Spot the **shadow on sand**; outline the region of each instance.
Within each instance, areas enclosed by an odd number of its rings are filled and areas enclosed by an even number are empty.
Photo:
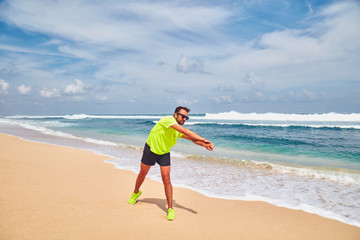
[[[166,199],[150,198],[147,198],[139,200],[136,202],[152,204],[156,205],[166,213],[167,213],[168,209],[167,208],[167,203]],[[178,208],[186,210],[194,214],[197,214],[198,212],[194,210],[181,205],[175,202],[177,201],[173,200],[173,206],[174,208]]]

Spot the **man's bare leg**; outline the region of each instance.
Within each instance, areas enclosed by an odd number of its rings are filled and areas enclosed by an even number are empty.
[[[140,171],[137,177],[135,185],[134,193],[137,194],[139,190],[140,187],[144,181],[147,174],[151,167],[151,166],[146,165],[141,162],[141,166]]]
[[[164,186],[165,193],[168,205],[168,208],[173,208],[172,204],[173,198],[173,190],[170,178],[170,166],[162,166],[164,167],[160,167],[162,179]]]

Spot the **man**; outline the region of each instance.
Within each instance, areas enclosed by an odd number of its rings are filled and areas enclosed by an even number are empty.
[[[212,151],[214,147],[212,143],[194,132],[182,126],[189,118],[188,115],[190,109],[180,106],[176,108],[173,116],[167,116],[160,119],[158,123],[154,126],[149,135],[145,145],[141,162],[141,168],[136,180],[134,191],[128,203],[133,205],[142,192],[139,189],[145,179],[146,176],[151,167],[158,163],[160,166],[161,174],[168,206],[168,213],[167,218],[172,221],[175,217],[175,215],[172,204],[173,196],[173,190],[170,178],[170,150],[176,143],[178,138],[183,138],[191,141],[196,144],[204,147],[208,150]]]

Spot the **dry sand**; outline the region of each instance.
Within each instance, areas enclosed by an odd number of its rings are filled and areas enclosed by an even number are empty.
[[[262,202],[251,202],[210,198],[190,190],[181,188],[174,188],[174,208],[176,215],[175,221],[167,221],[166,216],[166,202],[162,184],[147,178],[142,188],[143,194],[135,205],[129,205],[127,202],[132,192],[136,176],[133,172],[115,169],[112,165],[104,162],[108,157],[95,154],[89,151],[56,146],[22,140],[16,137],[0,134],[0,240],[23,239],[39,240],[96,239],[201,239],[308,239],[345,240],[349,239],[360,240],[360,228],[305,212],[278,207]]]

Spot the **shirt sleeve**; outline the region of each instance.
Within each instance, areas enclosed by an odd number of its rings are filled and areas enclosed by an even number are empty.
[[[164,117],[164,118],[160,120],[160,124],[166,128],[168,128],[174,124],[177,124],[176,119],[171,116],[167,116],[169,117]]]
[[[175,124],[178,124],[176,120],[173,116],[167,116],[160,120],[161,125],[168,129],[171,126]],[[174,129],[175,132],[177,132],[177,136],[178,138],[182,138],[183,134],[179,132]]]

